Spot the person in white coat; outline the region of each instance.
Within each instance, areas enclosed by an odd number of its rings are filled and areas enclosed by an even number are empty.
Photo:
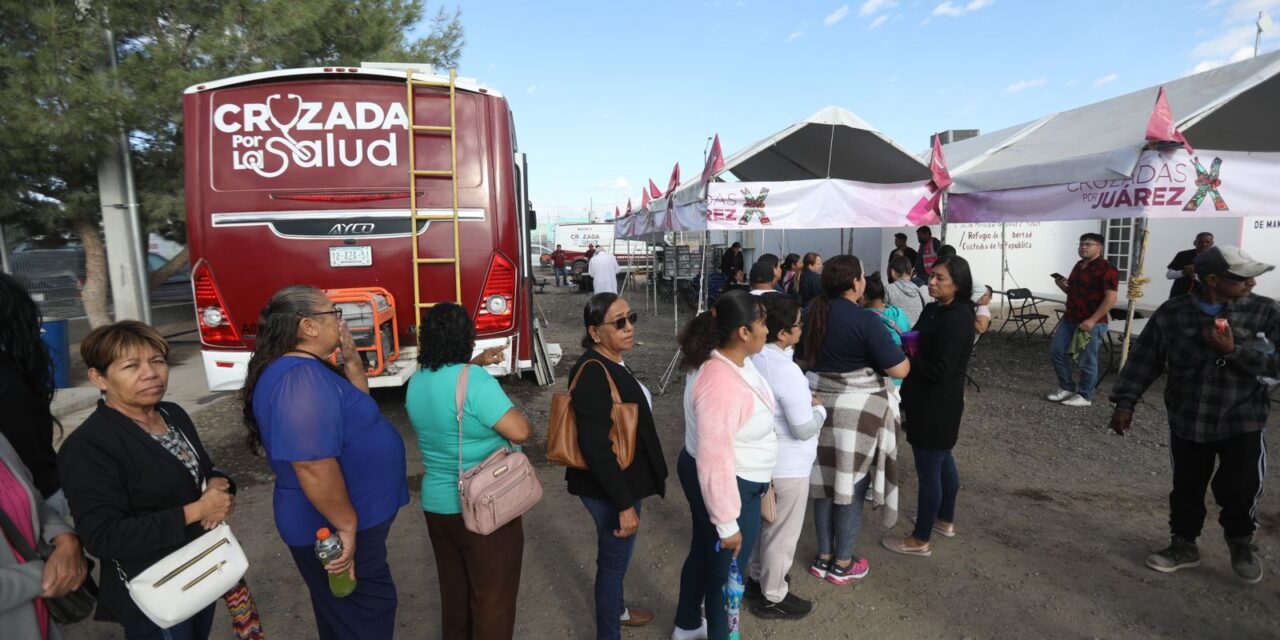
[[[603,247],[598,247],[596,253],[590,260],[588,267],[588,274],[592,278],[593,292],[597,294],[606,292],[618,294],[617,275],[619,271],[619,264],[614,256],[606,251]]]

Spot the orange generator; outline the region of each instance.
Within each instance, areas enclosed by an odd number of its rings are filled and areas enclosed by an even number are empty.
[[[342,312],[342,318],[352,335],[357,349],[369,376],[380,375],[389,364],[398,358],[400,350],[394,297],[385,289],[378,287],[362,287],[325,290],[326,294]],[[337,365],[339,353],[335,352],[330,358]]]

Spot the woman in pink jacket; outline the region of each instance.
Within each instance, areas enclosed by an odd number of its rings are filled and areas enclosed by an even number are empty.
[[[773,419],[774,394],[749,358],[763,349],[768,332],[760,299],[745,292],[732,291],[721,295],[712,309],[697,316],[683,330],[678,338],[683,355],[682,367],[687,373],[684,402],[686,428],[685,445],[678,458],[678,474],[693,516],[690,552],[683,566],[673,640],[727,638],[727,617],[722,589],[728,577],[731,558],[737,558],[739,569],[747,567],[760,525],[760,500],[769,486],[778,451]],[[704,605],[707,619],[701,618]]]

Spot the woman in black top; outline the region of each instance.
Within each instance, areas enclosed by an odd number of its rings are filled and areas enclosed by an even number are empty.
[[[823,294],[823,288],[821,275],[823,268],[822,257],[816,252],[805,253],[803,260],[803,269],[798,277],[799,278],[798,289],[799,297],[802,307],[807,307],[813,299]]]
[[[121,623],[126,638],[161,638],[161,630],[144,615],[130,598],[124,582],[230,517],[236,488],[225,474],[215,469],[188,414],[178,405],[162,401],[168,384],[168,345],[155,329],[137,321],[125,321],[95,329],[81,342],[81,354],[89,370],[90,381],[105,394],[96,411],[65,440],[58,457],[61,480],[84,548],[102,561],[100,593],[94,619]],[[215,608],[214,604],[166,631],[164,637],[198,640],[209,638]]]
[[[954,513],[959,484],[958,471],[951,451],[956,443],[963,410],[966,373],[975,337],[975,312],[972,302],[973,281],[969,265],[963,258],[949,254],[935,263],[929,279],[929,291],[935,301],[927,304],[913,330],[919,332],[919,356],[911,359],[911,372],[903,382],[901,408],[908,441],[912,446],[919,484],[917,517],[914,531],[907,537],[888,537],[883,540],[884,547],[897,553],[931,556],[930,536],[933,531],[949,538],[955,536]]]
[[[636,314],[625,300],[611,292],[593,295],[584,308],[585,335],[581,343],[586,350],[570,373],[570,380],[577,379],[571,394],[578,432],[578,444],[589,469],[566,469],[568,492],[580,498],[595,522],[598,546],[595,588],[597,639],[620,638],[620,625],[641,626],[653,619],[652,611],[624,606],[623,582],[636,539],[643,499],[654,495],[665,496],[666,465],[654,423],[649,392],[623,364],[623,355],[634,347]],[[606,370],[617,388],[621,402],[638,404],[639,413],[634,460],[626,469],[620,468],[609,439],[613,401]]]
[[[53,445],[54,421],[50,408],[54,390],[50,356],[40,337],[41,325],[40,311],[25,289],[11,275],[0,273],[0,406],[4,407],[5,417],[0,422],[0,433],[8,440],[32,475],[36,489],[44,500],[64,517],[68,515],[66,502],[61,490]]]

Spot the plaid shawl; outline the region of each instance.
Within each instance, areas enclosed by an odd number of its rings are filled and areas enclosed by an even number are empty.
[[[814,498],[833,498],[836,504],[846,505],[852,503],[855,484],[869,474],[874,460],[875,471],[871,484],[875,506],[882,506],[882,520],[885,527],[896,525],[898,515],[897,458],[897,436],[900,420],[896,397],[889,379],[868,368],[843,374],[810,372],[806,374],[812,390],[827,409],[828,416],[819,433],[818,455],[810,479],[810,495]]]

